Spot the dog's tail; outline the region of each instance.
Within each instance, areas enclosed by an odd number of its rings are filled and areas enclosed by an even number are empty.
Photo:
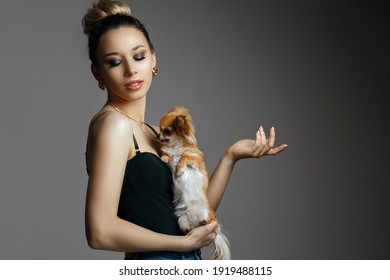
[[[230,244],[226,236],[221,231],[219,226],[217,230],[217,235],[214,241],[214,254],[213,258],[216,260],[231,260]]]

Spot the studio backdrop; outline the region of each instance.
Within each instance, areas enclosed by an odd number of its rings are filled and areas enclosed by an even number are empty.
[[[133,0],[128,2],[134,15],[144,23],[155,46],[159,71],[148,94],[146,121],[155,125],[162,114],[178,104],[186,105],[193,116],[199,145],[205,154],[206,164],[212,172],[224,152],[235,141],[245,138],[253,139],[260,124],[268,132],[273,125],[276,131],[276,145],[286,143],[290,146],[278,156],[239,161],[236,165],[224,197],[217,213],[231,243],[233,259],[390,259],[389,198],[389,179],[388,110],[384,98],[389,92],[389,5],[387,1],[290,1],[286,0],[266,1],[225,1]],[[84,213],[87,178],[84,155],[89,121],[104,103],[106,96],[99,88],[90,71],[87,49],[87,39],[82,32],[81,19],[93,1],[24,0],[3,2],[0,12],[0,77],[1,83],[0,122],[1,127],[0,164],[0,259],[123,259],[123,253],[91,250],[87,244],[84,231]],[[204,249],[204,258],[209,258],[208,249]]]

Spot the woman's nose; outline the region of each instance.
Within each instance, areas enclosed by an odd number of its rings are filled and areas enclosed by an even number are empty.
[[[130,62],[127,62],[124,70],[124,75],[126,76],[130,76],[135,74],[136,73],[136,69],[133,64],[132,66]]]

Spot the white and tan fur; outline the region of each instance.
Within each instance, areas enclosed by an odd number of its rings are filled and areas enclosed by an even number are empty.
[[[160,118],[160,131],[158,138],[161,144],[162,160],[170,165],[173,175],[173,183],[175,214],[177,215],[179,226],[183,232],[187,233],[194,228],[217,220],[214,210],[210,207],[207,196],[208,184],[208,170],[205,165],[202,151],[198,148],[195,136],[195,130],[188,109],[182,106],[177,106],[166,114]],[[217,237],[214,241],[214,259],[224,260],[231,258],[229,241],[220,229],[220,223],[216,228]]]

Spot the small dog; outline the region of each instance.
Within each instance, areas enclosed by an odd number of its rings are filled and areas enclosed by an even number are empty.
[[[178,224],[182,231],[186,233],[196,227],[207,224],[214,220],[217,221],[215,212],[210,207],[207,196],[208,184],[208,170],[205,165],[202,151],[199,150],[195,136],[195,130],[188,109],[182,106],[177,106],[166,114],[161,117],[160,122],[160,132],[157,137],[161,144],[161,148],[162,154],[161,159],[170,166],[173,174],[173,183],[175,213],[178,218]],[[214,259],[222,260],[231,259],[230,248],[229,242],[225,235],[221,232],[219,223],[216,228],[217,237],[214,241]]]

